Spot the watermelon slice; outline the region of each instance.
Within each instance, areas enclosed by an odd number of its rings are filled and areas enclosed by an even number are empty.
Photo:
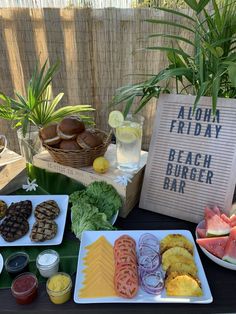
[[[199,223],[196,229],[197,234],[199,238],[206,238],[206,229],[205,222],[204,220],[200,223]]]
[[[230,216],[231,216],[235,214],[236,214],[236,203],[233,203],[230,211]]]
[[[232,228],[225,248],[225,252],[223,258],[223,260],[227,261],[231,263],[236,264],[236,227]]]
[[[214,206],[213,208],[213,212],[219,216],[221,216],[221,212],[219,208],[220,207]]]
[[[196,232],[197,230],[197,234],[199,238],[206,238],[206,229],[204,228],[197,227]]]
[[[230,225],[231,225],[231,221],[230,218],[223,213],[220,215],[220,216],[222,220],[223,220]]]
[[[225,236],[221,237],[216,237],[206,238],[196,239],[196,241],[200,246],[204,248],[209,252],[214,255],[220,258],[222,258],[225,254],[225,249],[229,236]]]
[[[236,216],[234,213],[231,217],[230,215],[230,225],[232,228],[236,226]]]
[[[207,207],[205,209],[205,217],[206,229],[206,233],[207,237],[210,236],[218,236],[225,235],[229,234],[231,229],[230,225],[223,220],[222,220],[220,216],[215,213],[214,211]]]

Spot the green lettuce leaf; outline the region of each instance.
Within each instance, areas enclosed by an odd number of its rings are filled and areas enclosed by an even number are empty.
[[[112,225],[107,221],[107,216],[103,213],[99,213],[99,211],[97,207],[89,204],[88,203],[78,202],[71,207],[72,215],[72,231],[75,233],[76,237],[80,239],[81,237],[82,232],[86,230],[112,230],[114,229]]]
[[[86,194],[89,198],[89,202],[97,207],[98,207],[99,211],[105,213],[106,216],[109,221],[115,213],[120,209],[122,205],[122,201],[121,198],[114,187],[111,185],[101,181],[101,182],[96,181],[87,186],[86,193]]]

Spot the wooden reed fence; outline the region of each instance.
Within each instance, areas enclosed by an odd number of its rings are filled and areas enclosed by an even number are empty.
[[[38,59],[41,66],[48,57],[50,65],[60,59],[62,67],[53,82],[53,89],[54,95],[60,92],[65,93],[61,106],[68,104],[90,104],[96,109],[95,118],[98,128],[108,131],[107,119],[109,110],[108,106],[116,89],[125,84],[141,80],[145,77],[129,75],[133,74],[144,74],[157,73],[164,65],[166,61],[164,55],[158,52],[146,52],[142,50],[147,44],[145,36],[153,32],[163,32],[163,27],[156,25],[152,25],[144,21],[146,18],[164,16],[165,13],[150,9],[124,9],[108,8],[104,9],[52,8],[0,8],[0,90],[6,94],[13,96],[14,89],[24,94],[26,84],[32,73]],[[156,106],[156,102],[152,101],[142,112],[145,118],[143,144],[144,149],[148,149]],[[9,128],[9,123],[1,120],[0,127],[0,134],[6,134],[11,149],[19,152],[16,131]]]

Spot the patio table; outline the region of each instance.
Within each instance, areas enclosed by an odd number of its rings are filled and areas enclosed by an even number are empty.
[[[91,304],[85,305],[75,304],[72,299],[68,302],[62,305],[55,305],[50,302],[45,289],[45,283],[39,291],[39,294],[36,300],[32,303],[28,305],[17,305],[11,294],[10,289],[4,289],[0,290],[0,313],[28,313],[32,314],[37,313],[57,313],[70,314],[74,313],[81,314],[87,313],[96,314],[141,313],[145,314],[150,313],[157,314],[174,313],[175,311],[182,314],[186,313],[190,314],[197,313],[236,313],[236,302],[235,291],[236,273],[231,270],[223,268],[211,261],[198,249],[200,256],[209,284],[213,297],[213,303],[209,304],[127,304]],[[135,207],[126,219],[118,218],[116,226],[124,230],[158,230],[185,229],[190,230],[195,238],[194,232],[196,224],[166,216],[140,209],[141,208]]]

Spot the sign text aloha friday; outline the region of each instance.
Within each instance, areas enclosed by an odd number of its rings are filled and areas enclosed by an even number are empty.
[[[166,173],[164,180],[163,188],[180,193],[184,193],[184,189],[186,184],[186,180],[190,180],[208,184],[212,184],[213,176],[213,171],[209,170],[211,165],[212,155],[210,154],[203,154],[200,152],[194,153],[190,151],[186,151],[179,149],[170,148],[168,158]],[[204,109],[200,108],[196,109],[195,114],[193,111],[193,107],[186,108],[181,106],[176,119],[172,119],[170,123],[170,133],[184,134],[202,137],[212,138],[211,137],[219,138],[222,127],[220,123],[220,110],[217,110],[214,118],[212,115],[212,110],[207,108]],[[207,122],[204,126],[200,121]],[[170,176],[174,175],[174,179],[171,180]],[[175,166],[173,162],[176,162]]]
[[[145,175],[140,204],[141,207],[191,221],[198,222],[203,215],[203,210],[206,205],[211,206],[216,204],[226,211],[231,205],[235,182],[234,175],[236,166],[235,154],[236,150],[236,127],[234,122],[236,115],[236,104],[234,100],[218,99],[218,107],[215,116],[212,116],[211,99],[206,97],[202,98],[197,109],[193,112],[194,96],[164,95],[159,99],[157,112]],[[232,113],[235,114],[234,119]]]

